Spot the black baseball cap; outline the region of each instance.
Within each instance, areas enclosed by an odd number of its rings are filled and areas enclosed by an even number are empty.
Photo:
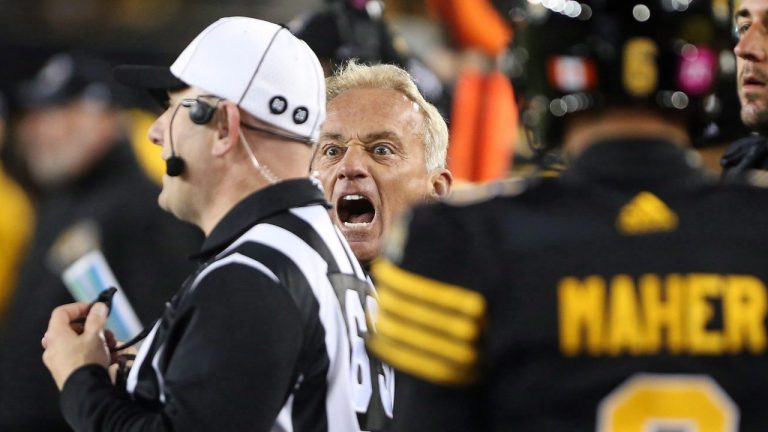
[[[97,100],[113,105],[118,105],[124,100],[124,94],[111,76],[109,63],[105,61],[81,52],[65,52],[56,54],[49,59],[32,79],[21,84],[16,95],[19,103],[23,108],[30,109],[63,104],[78,98],[85,98]]]

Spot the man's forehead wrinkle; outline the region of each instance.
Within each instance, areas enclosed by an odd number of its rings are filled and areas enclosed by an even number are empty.
[[[358,132],[356,135],[359,141],[366,143],[369,143],[383,138],[398,142],[400,142],[400,136],[396,132],[389,130],[385,130],[383,131],[377,131],[368,133],[361,136]]]

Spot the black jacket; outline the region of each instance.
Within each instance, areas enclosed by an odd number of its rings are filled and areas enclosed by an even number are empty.
[[[728,180],[733,180],[743,176],[750,170],[768,170],[768,147],[765,136],[759,135],[750,135],[750,136],[737,140],[728,147],[721,158],[722,178]]]

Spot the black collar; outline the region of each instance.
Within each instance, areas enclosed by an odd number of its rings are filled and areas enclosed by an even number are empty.
[[[693,152],[668,141],[647,139],[631,139],[629,140],[607,140],[593,144],[581,154],[560,178],[566,182],[607,183],[617,185],[624,184],[631,185],[643,184],[648,186],[659,183],[669,187],[705,183],[712,181],[700,167]]]
[[[200,251],[191,258],[204,260],[208,259],[222,250],[253,226],[269,217],[295,207],[301,207],[314,204],[319,204],[330,208],[319,186],[311,179],[296,179],[283,181],[258,191],[245,198],[233,207],[214,228],[204,242]]]

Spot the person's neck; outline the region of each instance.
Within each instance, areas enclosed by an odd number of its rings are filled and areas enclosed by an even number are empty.
[[[576,157],[593,144],[608,140],[635,139],[655,139],[669,141],[684,147],[689,146],[690,142],[687,130],[683,122],[676,118],[669,118],[657,111],[622,108],[616,108],[589,115],[585,115],[569,119],[563,141],[563,149],[570,158]]]
[[[243,180],[233,182],[223,183],[211,194],[209,195],[210,199],[201,213],[197,224],[204,233],[207,238],[219,222],[239,203],[247,197],[271,185],[264,180],[258,179],[252,176],[243,175],[232,177],[238,177]]]

